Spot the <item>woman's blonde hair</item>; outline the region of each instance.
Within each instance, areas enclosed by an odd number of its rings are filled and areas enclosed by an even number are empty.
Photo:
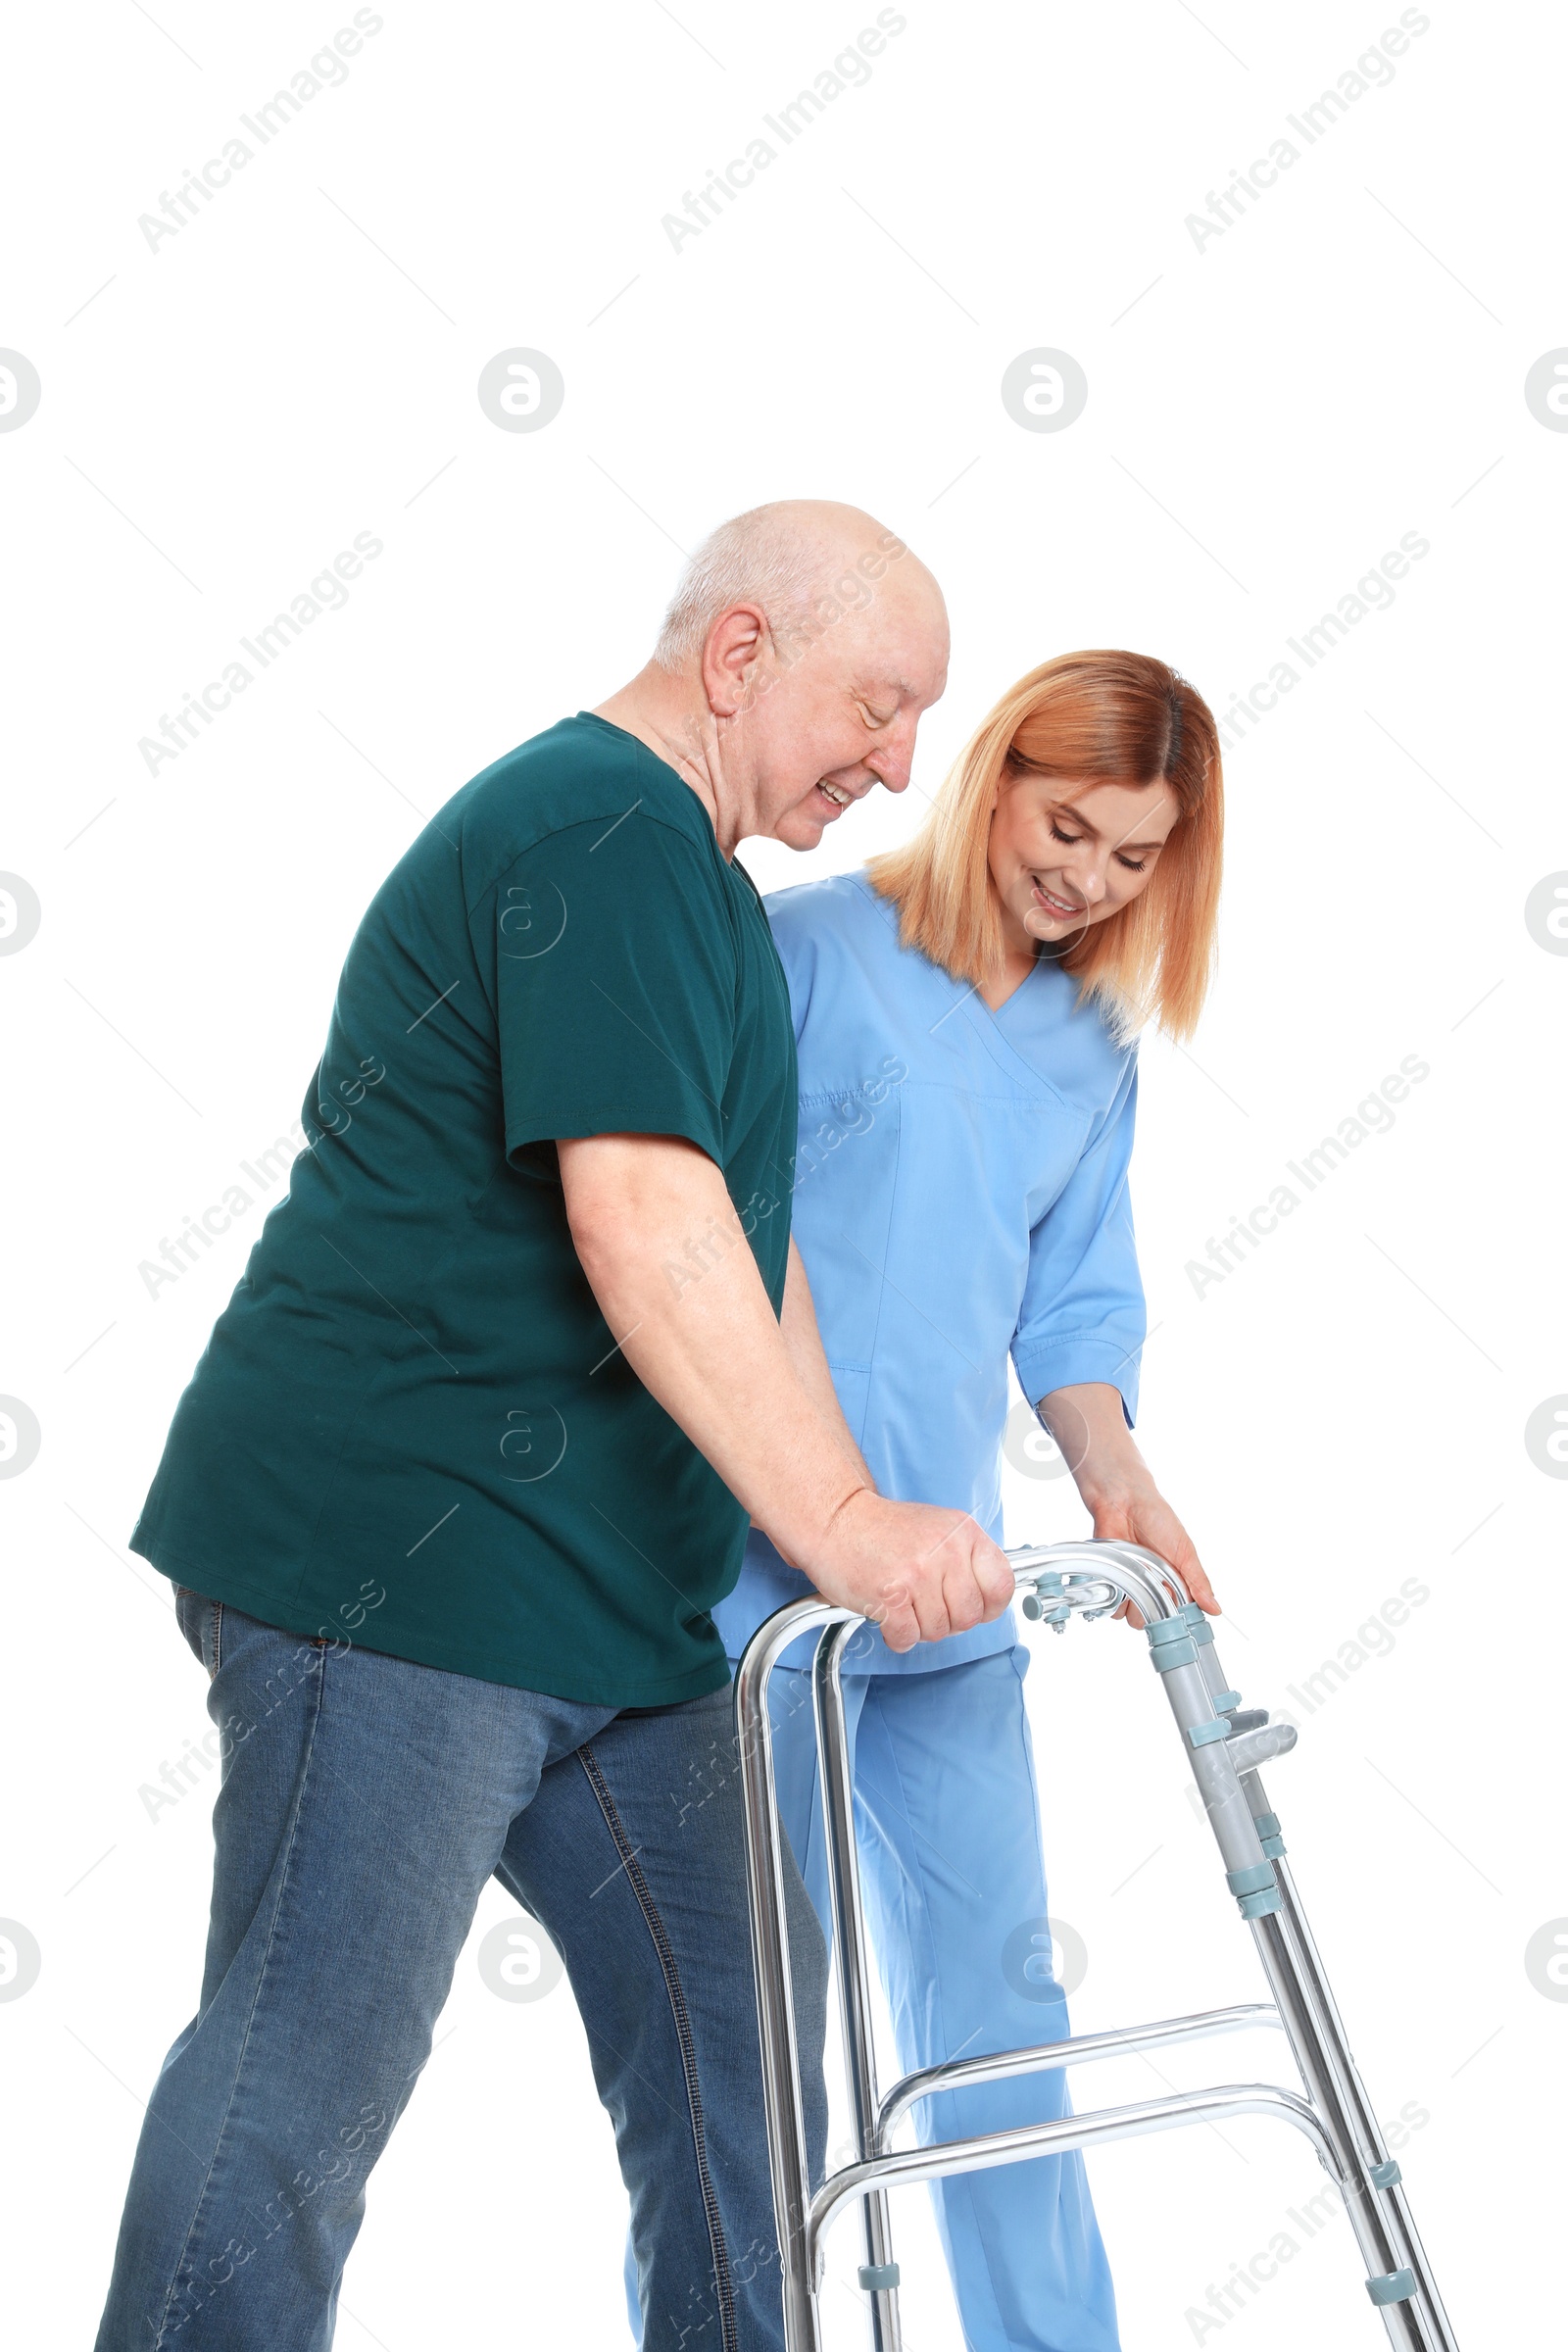
[[[1219,740],[1212,714],[1198,692],[1170,666],[1151,657],[1111,649],[1057,656],[1015,682],[984,719],[950,773],[921,828],[907,844],[869,861],[869,880],[900,910],[902,943],[918,949],[955,977],[982,987],[1004,969],[1004,940],[988,859],[991,821],[1005,770],[1062,779],[1065,802],[1094,784],[1167,785],[1179,814],[1147,887],[1118,911],[1086,928],[1059,959],[1080,982],[1080,1003],[1093,996],[1117,1038],[1128,1039],[1151,1015],[1178,1041],[1195,1029],[1211,974],[1221,872],[1223,787]]]

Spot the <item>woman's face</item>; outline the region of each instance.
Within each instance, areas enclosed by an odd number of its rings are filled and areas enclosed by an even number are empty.
[[[1116,912],[1144,890],[1179,813],[1175,799],[1162,781],[1141,786],[1101,783],[1082,788],[1067,780],[1009,767],[1004,769],[990,830],[989,863],[1008,949],[1015,954],[1032,952],[1032,942],[1068,939]]]

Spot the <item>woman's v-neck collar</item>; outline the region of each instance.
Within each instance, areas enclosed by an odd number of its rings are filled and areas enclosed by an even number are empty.
[[[1004,999],[1000,1006],[993,1008],[975,992],[978,1001],[994,1022],[999,1022],[1027,992],[1039,993],[1039,976],[1042,966],[1058,967],[1062,960],[1061,954],[1051,952],[1054,943],[1041,943],[1041,949],[1036,955],[1030,970],[1014,990]]]
[[[1039,1003],[1039,972],[1033,971],[996,1012],[986,1004],[972,984],[967,987],[943,973],[954,999],[943,1018],[965,1019],[970,1033],[988,1058],[1008,1080],[1068,1108],[1070,1104],[1010,1031],[1015,1026],[1003,1018],[1017,1001],[1029,994],[1031,1006]]]
[[[974,999],[994,1021],[1000,1022],[1002,1018],[1031,987],[1036,980],[1041,961],[1050,960],[1037,956],[1029,970],[998,1006],[991,1006],[977,986],[973,993]]]

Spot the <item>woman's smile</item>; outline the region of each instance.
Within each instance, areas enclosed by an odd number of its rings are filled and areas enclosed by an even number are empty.
[[[1056,897],[1037,877],[1031,877],[1032,895],[1046,913],[1062,918],[1073,918],[1083,913],[1084,907]]]

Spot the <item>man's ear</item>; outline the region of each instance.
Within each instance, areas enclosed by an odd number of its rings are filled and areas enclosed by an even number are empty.
[[[709,706],[716,717],[733,716],[749,705],[757,688],[756,666],[770,637],[762,610],[755,605],[736,605],[720,614],[710,627],[704,648],[702,666],[703,681]]]

